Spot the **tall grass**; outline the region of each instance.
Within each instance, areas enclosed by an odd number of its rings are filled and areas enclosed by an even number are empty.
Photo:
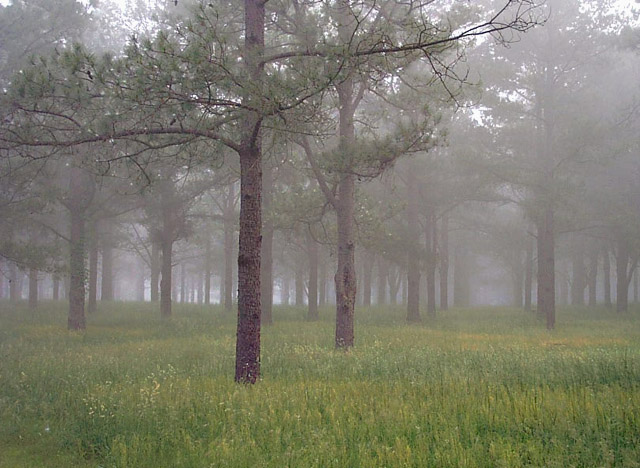
[[[33,311],[0,303],[0,466],[210,467],[393,467],[640,466],[640,310],[622,316],[602,309],[561,309],[556,332],[547,332],[534,316],[514,309],[473,309],[442,312],[434,322],[408,326],[401,307],[358,310],[356,349],[348,353],[334,352],[332,312],[326,308],[319,322],[306,322],[304,309],[276,308],[274,325],[263,329],[262,381],[253,387],[233,384],[235,318],[216,307],[176,306],[175,315],[168,323],[148,304],[112,304],[90,317],[86,333],[66,332],[64,306],[50,302]]]

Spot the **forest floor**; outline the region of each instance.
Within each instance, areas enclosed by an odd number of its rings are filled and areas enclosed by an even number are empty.
[[[334,351],[332,310],[323,308],[320,322],[306,322],[303,309],[275,307],[275,325],[263,328],[262,381],[253,387],[234,384],[235,318],[218,307],[175,305],[173,319],[164,322],[151,304],[117,303],[104,306],[90,319],[86,333],[67,332],[64,304],[44,303],[35,312],[0,301],[0,467],[279,467],[308,468],[405,467],[640,466],[640,307],[622,315],[600,308],[560,308],[556,330],[549,333],[533,314],[506,307],[442,311],[434,321],[416,325],[405,325],[401,306],[357,310],[356,348],[347,353]]]

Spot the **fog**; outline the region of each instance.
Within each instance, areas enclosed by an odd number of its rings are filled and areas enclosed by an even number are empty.
[[[1,256],[0,297],[36,308],[41,300],[69,301],[69,329],[85,329],[87,316],[112,300],[157,302],[159,315],[170,319],[175,303],[220,304],[224,310],[238,310],[238,338],[246,363],[236,369],[238,380],[255,380],[260,326],[278,320],[278,309],[285,305],[304,307],[310,321],[335,311],[337,348],[353,347],[355,315],[392,304],[405,307],[407,322],[427,322],[455,307],[511,306],[537,313],[548,329],[555,328],[557,305],[613,306],[621,312],[638,299],[640,240],[640,35],[637,5],[628,2],[553,0],[400,3],[290,2],[247,3],[245,15],[233,2],[78,2],[71,0],[16,0],[0,5],[0,108]]]

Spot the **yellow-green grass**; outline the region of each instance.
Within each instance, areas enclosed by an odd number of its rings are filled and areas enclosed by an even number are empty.
[[[0,467],[395,467],[640,466],[640,309],[621,314],[601,309],[576,308],[559,310],[557,329],[548,333],[534,315],[513,309],[487,308],[442,312],[434,322],[406,326],[401,306],[357,310],[356,348],[348,353],[333,351],[332,310],[324,308],[320,322],[305,322],[303,309],[275,308],[275,324],[263,329],[262,381],[253,387],[233,384],[235,318],[216,307],[176,306],[172,320],[162,321],[154,305],[117,303],[101,307],[84,333],[67,332],[64,304],[44,303],[35,311],[0,303]]]

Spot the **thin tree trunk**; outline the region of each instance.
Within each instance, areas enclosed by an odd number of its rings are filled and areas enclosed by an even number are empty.
[[[528,242],[526,253],[524,293],[524,309],[531,312],[532,308],[533,265],[534,241],[532,240]]]
[[[109,232],[103,240],[102,253],[102,270],[101,293],[101,301],[114,301],[113,265],[113,247],[109,238]]]
[[[372,272],[375,260],[375,255],[369,251],[365,251],[363,264],[364,268],[363,275],[363,297],[362,302],[363,306],[367,307],[371,307],[372,281]]]
[[[407,227],[408,237],[406,245],[407,263],[407,322],[411,322],[415,323],[421,321],[420,312],[420,285],[419,250],[419,242],[420,240],[418,218],[418,190],[415,172],[412,167],[409,167],[406,175],[407,201]]]
[[[97,292],[98,270],[98,242],[97,235],[98,237],[97,220],[95,220],[90,224],[89,241],[89,278],[88,291],[87,312],[90,314],[95,313],[97,308]]]
[[[18,271],[17,267],[16,267],[15,263],[11,262],[9,264],[9,278],[10,276],[9,285],[9,291],[10,301],[15,303],[21,299],[21,295],[19,290]]]
[[[157,242],[153,240],[151,247],[151,252],[150,267],[151,271],[150,276],[150,298],[151,302],[157,302],[159,299],[159,291],[160,263],[160,249]]]
[[[605,246],[603,249],[603,279],[604,299],[605,305],[608,309],[612,307],[611,284],[611,273],[610,254],[609,249]]]
[[[377,292],[377,305],[382,305],[386,304],[387,300],[386,289],[387,291],[388,273],[388,267],[386,262],[383,257],[379,257],[377,264],[378,281]]]
[[[429,210],[427,217],[425,242],[427,254],[426,263],[427,295],[427,316],[431,318],[435,318],[436,312],[436,288],[435,284],[436,256],[437,248],[436,244],[437,234],[436,217],[432,210]]]
[[[619,239],[617,243],[616,268],[616,282],[617,286],[616,301],[616,312],[626,312],[628,309],[628,288],[630,281],[630,273],[628,273],[630,258],[630,252],[628,243],[625,240]]]
[[[263,324],[271,324],[273,321],[272,311],[273,305],[273,239],[274,235],[273,216],[271,212],[273,185],[273,170],[270,164],[266,164],[263,169],[262,205],[263,215],[262,243],[261,250],[261,300],[262,314],[261,319]]]
[[[296,265],[295,274],[295,307],[302,307],[304,304],[304,276],[303,278],[304,273],[303,268],[301,262]]]
[[[233,299],[232,295],[233,289],[233,254],[234,232],[234,217],[235,219],[234,209],[235,189],[234,184],[229,185],[224,217],[224,251],[225,259],[224,282],[224,306],[226,311],[231,311],[233,307]]]
[[[582,248],[577,248],[580,246],[574,246],[574,251],[572,257],[572,276],[571,301],[572,305],[584,305],[584,292],[586,284],[586,278],[584,260]]]
[[[537,226],[538,252],[538,305],[538,313],[545,318],[547,330],[555,328],[555,267],[554,244],[554,215],[552,207],[545,208],[544,215]]]
[[[309,267],[308,301],[308,320],[313,321],[318,320],[319,316],[318,311],[318,246],[312,235],[308,234],[307,237],[307,247]]]
[[[591,307],[595,307],[597,304],[597,284],[598,256],[598,250],[594,248],[590,250],[589,259],[588,284],[588,305]]]
[[[60,284],[59,276],[56,274],[53,275],[52,283],[52,287],[53,289],[52,294],[52,298],[55,302],[59,300]]]
[[[445,214],[442,219],[440,231],[441,231],[440,254],[440,306],[441,310],[448,310],[448,286],[449,264],[449,245],[448,218]]]
[[[319,288],[318,305],[321,307],[326,304],[326,295],[327,283],[326,279],[327,275],[327,269],[326,262],[323,258],[319,263],[319,283],[318,290]]]
[[[38,272],[35,268],[30,268],[29,273],[29,292],[28,305],[30,309],[35,309],[38,305]]]
[[[170,239],[163,239],[161,244],[162,252],[161,272],[160,289],[160,302],[161,318],[170,318],[172,314],[172,301],[171,297],[172,287],[172,251],[173,241]]]

